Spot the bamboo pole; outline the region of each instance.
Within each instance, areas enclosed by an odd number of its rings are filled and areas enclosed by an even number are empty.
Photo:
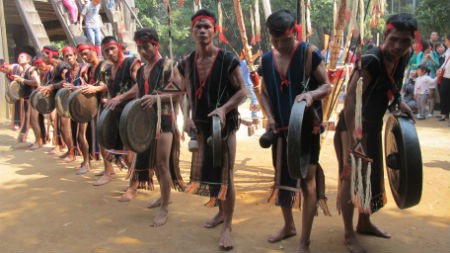
[[[5,19],[4,10],[3,0],[0,0],[0,59],[5,59],[7,63],[8,61],[8,49],[6,29],[6,23]],[[5,98],[6,88],[5,90],[6,84],[6,76],[2,74],[0,74],[0,108],[2,108],[0,111],[0,121],[2,121],[8,118],[9,118],[9,108],[10,108],[7,103]]]
[[[334,42],[330,49],[330,63],[328,67],[328,73],[330,81],[332,85],[333,89],[332,93],[339,92],[335,85],[338,81],[339,77],[336,77],[336,71],[337,73],[336,67],[337,63],[340,53],[341,46],[343,42],[343,37],[344,29],[346,24],[345,19],[345,13],[347,8],[347,4],[346,0],[339,0],[338,10],[335,22],[333,40]],[[332,107],[331,109],[332,96],[328,96],[322,100],[324,105],[323,110],[323,121],[326,122],[329,120],[331,113]]]

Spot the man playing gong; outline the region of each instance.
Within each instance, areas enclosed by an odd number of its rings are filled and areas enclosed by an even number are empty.
[[[356,206],[359,211],[359,215],[356,232],[386,238],[390,238],[390,234],[375,226],[370,219],[371,214],[383,207],[386,201],[386,195],[384,185],[381,132],[382,134],[383,117],[387,109],[391,109],[396,106],[412,118],[412,112],[408,105],[401,100],[400,92],[402,83],[404,70],[407,65],[411,52],[411,48],[417,29],[417,21],[412,15],[400,13],[392,16],[387,20],[384,35],[384,40],[381,46],[372,48],[362,56],[361,69],[355,69],[349,82],[343,110],[341,111],[334,138],[334,143],[339,164],[339,170],[340,182],[337,203],[342,212],[345,232],[345,244],[350,252],[366,252],[357,239],[353,229],[353,211]],[[358,173],[362,173],[362,187],[355,186],[355,177]],[[362,166],[356,166],[355,159],[360,159],[362,152],[367,159],[362,159]],[[367,173],[369,177],[365,180]]]
[[[239,66],[239,62],[233,54],[214,46],[214,37],[217,31],[221,29],[217,27],[215,15],[209,10],[203,9],[196,12],[191,19],[191,33],[196,45],[195,51],[184,58],[179,65],[179,70],[184,80],[190,101],[191,115],[191,120],[184,125],[188,133],[195,132],[198,140],[198,151],[193,152],[191,167],[191,183],[185,192],[209,196],[210,200],[206,205],[212,207],[218,204],[219,212],[204,224],[205,228],[212,228],[224,223],[219,241],[219,245],[222,249],[229,250],[233,248],[233,243],[231,233],[231,225],[235,206],[234,167],[236,148],[236,131],[239,127],[239,114],[237,108],[247,94],[244,82]],[[213,147],[206,141],[213,135],[212,126],[213,122],[217,122],[218,117],[222,129],[218,136],[219,138],[209,142],[220,143],[222,152],[213,159]]]
[[[173,67],[172,60],[162,57],[159,52],[159,37],[155,29],[151,28],[144,28],[136,31],[134,38],[141,58],[145,63],[137,72],[137,83],[129,92],[134,93],[141,99],[141,105],[144,110],[152,110],[158,115],[157,122],[153,122],[156,127],[156,135],[149,147],[146,151],[136,154],[128,191],[121,198],[123,201],[130,197],[134,197],[137,188],[153,189],[152,177],[154,169],[160,186],[161,197],[149,205],[148,208],[160,207],[160,210],[153,220],[151,226],[161,226],[166,223],[168,216],[168,207],[170,199],[171,186],[177,189],[184,190],[185,186],[180,174],[179,167],[179,159],[180,139],[176,124],[176,119],[180,89],[176,85],[171,82],[171,75]]]
[[[265,53],[262,58],[262,65],[258,71],[262,77],[262,95],[261,104],[265,109],[268,119],[267,130],[272,131],[275,135],[272,148],[273,163],[275,168],[275,182],[272,194],[276,204],[280,206],[284,221],[283,228],[269,236],[268,241],[274,243],[296,235],[296,231],[292,208],[301,206],[300,192],[303,196],[302,221],[302,231],[297,252],[309,252],[310,236],[317,203],[316,174],[319,169],[320,140],[321,100],[332,91],[326,73],[326,69],[319,50],[315,47],[306,42],[302,42],[299,26],[295,24],[295,19],[292,13],[287,10],[281,10],[271,14],[267,19],[266,24],[273,47],[272,51]],[[305,160],[306,178],[292,178],[289,170],[301,168],[288,168],[287,143],[288,132],[293,105],[302,101],[306,101],[306,108],[303,116],[301,132],[288,134],[301,135],[302,145],[310,154],[309,161]],[[301,147],[297,147],[298,152]]]
[[[97,49],[92,44],[78,44],[77,50],[83,60],[89,64],[88,68],[82,73],[82,77],[85,83],[81,88],[81,92],[86,95],[97,94],[97,99],[101,99],[107,93],[107,86],[103,79],[103,73],[106,62],[100,60],[97,54]],[[78,134],[78,139],[86,139],[87,143],[87,146],[81,145],[81,151],[83,154],[83,163],[87,165],[86,168],[90,169],[90,158],[95,159],[99,159],[100,153],[100,148],[98,144],[96,133],[96,118],[87,123],[80,123]]]
[[[108,96],[109,98],[105,104],[105,108],[112,110],[122,110],[125,104],[129,101],[134,98],[134,95],[126,92],[135,84],[137,71],[141,65],[140,60],[134,57],[124,57],[122,45],[118,42],[116,38],[111,36],[108,36],[103,39],[101,44],[103,55],[111,64],[111,65],[105,72],[106,83],[108,88]],[[111,162],[114,159],[121,163],[123,155],[125,158],[125,162],[129,169],[133,154],[131,152],[123,150],[123,146],[119,136],[110,136],[107,138],[115,138],[114,142],[118,145],[113,149],[106,150],[103,146],[101,150],[105,168],[100,177],[93,185],[98,186],[103,185],[110,182],[114,173],[114,169]]]
[[[41,93],[45,96],[50,96],[52,92],[54,92],[59,89],[63,87],[63,83],[67,82],[66,78],[67,74],[70,70],[70,66],[64,61],[59,58],[59,52],[57,48],[53,46],[49,45],[43,47],[42,52],[42,58],[45,64],[51,65],[51,69],[48,73],[50,76],[48,83],[40,88]],[[57,139],[57,143],[61,149],[63,145],[62,140],[63,140],[68,149],[66,153],[59,157],[64,159],[64,161],[69,162],[75,160],[74,151],[73,141],[71,135],[70,120],[64,119],[60,115],[56,114],[56,109],[51,114],[50,118],[54,121],[55,131],[58,135]],[[49,152],[51,153],[56,152],[56,147]]]

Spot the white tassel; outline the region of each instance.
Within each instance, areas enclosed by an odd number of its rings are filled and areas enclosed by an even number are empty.
[[[362,168],[362,159],[360,158],[358,158],[357,163],[357,184],[357,188],[358,208],[362,208],[364,204],[364,189],[363,185]]]

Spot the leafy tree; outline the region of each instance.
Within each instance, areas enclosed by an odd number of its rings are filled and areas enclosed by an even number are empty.
[[[418,20],[420,33],[423,38],[428,38],[428,37],[432,31],[437,31],[441,37],[447,35],[450,31],[450,1],[434,0],[421,0],[418,5],[416,9],[416,16]]]

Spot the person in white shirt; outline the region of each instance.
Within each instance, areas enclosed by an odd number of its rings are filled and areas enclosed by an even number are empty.
[[[437,76],[443,77],[439,83],[440,105],[441,112],[441,116],[440,121],[444,121],[449,118],[450,108],[450,32],[445,39],[445,45],[448,47],[445,53],[444,52],[445,58],[444,62],[441,67],[437,72]]]
[[[420,65],[417,70],[418,77],[416,79],[414,94],[415,99],[417,102],[418,110],[417,119],[420,120],[425,119],[425,108],[430,88],[433,87],[434,83],[436,82],[436,78],[432,78],[428,75],[429,69],[424,65]]]
[[[80,15],[79,25],[81,30],[82,26],[83,20],[85,21],[86,32],[88,40],[91,44],[95,46],[98,55],[101,55],[100,49],[101,39],[101,18],[99,13],[101,6],[101,0],[92,0],[91,2],[87,2],[84,6],[82,11]]]

